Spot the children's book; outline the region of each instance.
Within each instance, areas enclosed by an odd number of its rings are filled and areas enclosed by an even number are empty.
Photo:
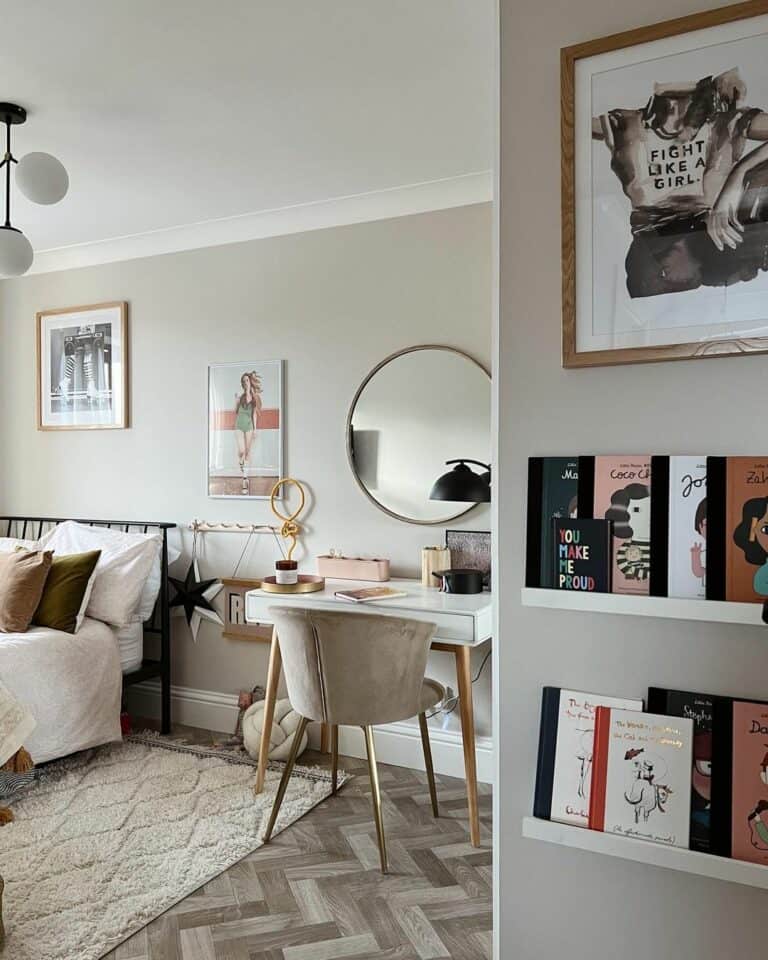
[[[714,709],[716,703],[724,699],[710,695],[651,687],[648,691],[647,706],[649,712],[678,717],[688,717],[694,721],[694,732],[691,787],[691,804],[690,849],[711,853],[711,834],[713,815],[712,777]]]
[[[713,803],[719,804],[713,837],[713,850],[718,854],[752,862],[768,865],[768,703],[735,700],[716,707],[715,768]]]
[[[357,589],[336,591],[335,595],[337,598],[357,603],[371,602],[404,597],[408,596],[408,592],[388,587],[370,587]]]
[[[725,600],[762,603],[768,596],[768,458],[728,457],[726,461],[725,500]]]
[[[631,456],[598,456],[594,458],[594,518],[612,521],[613,543],[612,593],[648,595],[651,564],[651,457],[646,455]]]
[[[671,456],[669,460],[668,569],[667,596],[672,597],[706,599],[707,515],[707,457],[697,456]]]
[[[606,593],[611,593],[612,559],[612,538],[610,521],[591,519],[564,519],[558,518],[553,521],[554,526],[553,549],[553,565],[554,587],[559,590]]]
[[[597,707],[589,817],[590,829],[673,846],[688,848],[690,829],[690,801],[693,729],[693,719]]]
[[[553,518],[574,518],[577,514],[578,476],[578,459],[574,457],[529,458],[527,555],[526,576],[526,585],[530,587],[541,587],[550,588],[554,586],[552,562],[553,540],[554,533],[552,523]]]
[[[612,697],[545,686],[543,691],[534,811],[536,817],[587,827],[594,737],[594,726],[596,710],[599,705],[639,711],[643,710],[643,700]]]

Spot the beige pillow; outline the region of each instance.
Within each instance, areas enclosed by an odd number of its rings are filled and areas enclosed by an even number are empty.
[[[38,552],[21,551],[0,554],[0,632],[9,633],[25,633],[40,602],[51,565],[53,555],[50,551]]]

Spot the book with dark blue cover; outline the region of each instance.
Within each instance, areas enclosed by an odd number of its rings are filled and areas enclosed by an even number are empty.
[[[557,518],[553,522],[551,565],[554,589],[591,593],[611,593],[612,559],[612,525],[610,521],[598,519],[565,519]]]
[[[574,518],[577,514],[579,463],[577,457],[529,457],[526,586],[550,588],[554,586],[552,562],[553,536],[552,519],[557,518]]]
[[[543,687],[542,698],[536,780],[533,810],[534,817],[550,820],[552,796],[560,698],[560,688]]]

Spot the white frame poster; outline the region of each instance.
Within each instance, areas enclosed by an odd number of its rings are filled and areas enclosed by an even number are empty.
[[[269,499],[273,486],[283,475],[283,360],[262,360],[210,364],[208,368],[208,448],[207,477],[208,495],[213,498],[238,499]]]

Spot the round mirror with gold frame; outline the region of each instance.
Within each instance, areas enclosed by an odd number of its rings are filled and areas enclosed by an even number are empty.
[[[489,464],[491,451],[491,381],[489,371],[470,355],[450,346],[426,344],[410,347],[388,356],[369,372],[354,395],[347,420],[347,454],[354,477],[368,499],[387,514],[405,522],[420,524],[446,524],[471,511],[477,503],[429,499],[437,480],[448,471],[447,462],[459,460]]]

